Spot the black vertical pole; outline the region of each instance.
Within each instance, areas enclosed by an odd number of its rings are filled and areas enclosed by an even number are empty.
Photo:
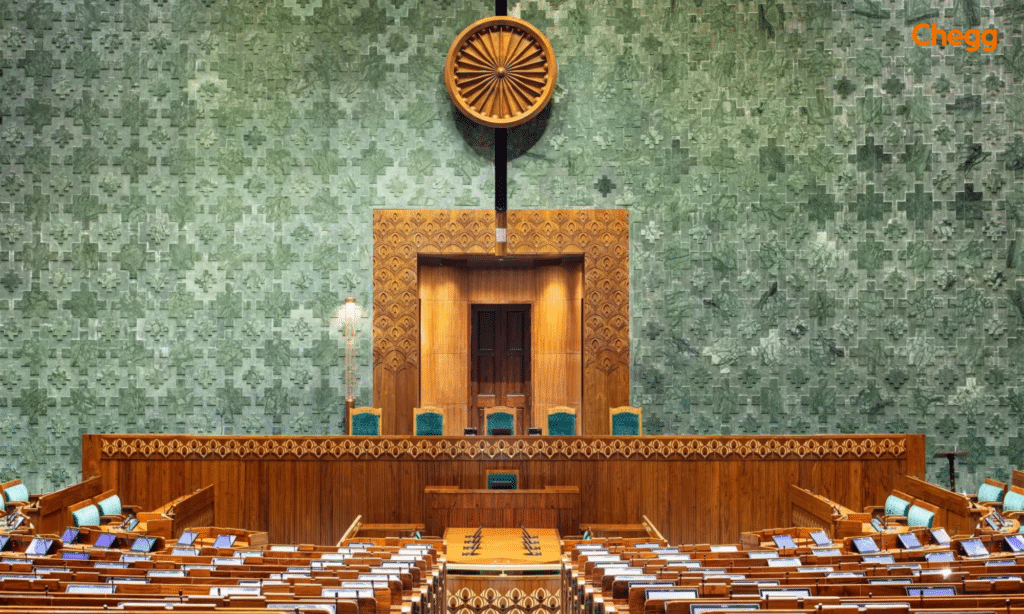
[[[507,202],[507,129],[501,128],[495,128],[494,135],[495,193],[496,233],[496,250],[498,255],[506,254],[507,224],[506,220]],[[507,16],[507,0],[496,0],[495,9],[495,15],[502,16]]]

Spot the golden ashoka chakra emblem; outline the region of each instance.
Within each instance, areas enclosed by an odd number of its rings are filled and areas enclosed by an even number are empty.
[[[553,50],[548,40],[536,27],[518,18],[506,16],[494,16],[479,20],[466,28],[451,45],[445,64],[445,81],[450,96],[461,112],[481,124],[496,128],[514,127],[535,117],[548,103],[553,93],[557,77],[557,65]]]

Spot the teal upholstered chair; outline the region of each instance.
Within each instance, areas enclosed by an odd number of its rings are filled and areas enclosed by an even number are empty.
[[[3,508],[8,512],[26,505],[30,502],[30,496],[27,488],[19,478],[8,482],[0,484],[0,492],[2,495]]]
[[[444,433],[444,415],[441,409],[433,407],[422,407],[420,408],[414,408],[415,432],[415,436],[442,436]]]
[[[918,527],[931,528],[933,524],[935,516],[935,511],[927,509],[915,504],[910,506],[906,516],[908,527]]]
[[[1024,488],[1012,485],[1010,485],[1004,496],[1002,509],[1003,513],[1010,516],[1017,517],[1024,514]]]
[[[507,429],[512,435],[516,435],[515,426],[516,419],[515,408],[497,406],[485,409],[484,413],[484,417],[487,435],[493,435],[495,429]]]
[[[350,412],[349,421],[349,434],[355,436],[379,436],[381,432],[381,417],[382,411],[380,408],[366,407],[359,407],[354,409]]]
[[[101,525],[101,516],[100,511],[97,505],[88,500],[68,507],[71,514],[73,523],[75,527],[97,526]]]
[[[547,416],[547,434],[550,436],[572,436],[576,435],[576,409],[571,407],[560,406],[549,408]]]
[[[911,503],[909,500],[902,497],[897,494],[890,494],[886,500],[883,512],[885,516],[898,516],[903,517],[907,516]]]
[[[637,407],[623,406],[610,409],[611,425],[611,434],[614,436],[639,436],[642,432],[642,409]]]
[[[986,478],[979,488],[976,496],[970,496],[975,501],[984,506],[998,508],[1002,507],[1003,498],[1006,492],[1006,484],[1001,482]]]

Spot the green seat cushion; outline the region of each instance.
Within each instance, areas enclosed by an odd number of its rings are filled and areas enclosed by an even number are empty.
[[[100,512],[96,505],[89,505],[72,512],[73,520],[76,527],[89,526],[100,526]]]
[[[548,434],[552,436],[574,436],[576,428],[576,415],[566,412],[558,412],[548,415]]]
[[[416,436],[439,436],[443,435],[443,414],[431,412],[429,413],[421,413],[416,418]]]
[[[501,412],[500,412],[487,415],[487,434],[489,435],[493,434],[493,429],[508,429],[514,433],[514,417],[511,413]]]
[[[27,502],[29,499],[29,495],[27,487],[23,484],[18,484],[4,489],[4,497],[7,502]]]
[[[1003,494],[1003,489],[991,484],[983,483],[978,490],[978,502],[997,502],[1001,501]]]
[[[1024,495],[1011,490],[1006,493],[1003,502],[1003,511],[1024,511]]]
[[[122,505],[119,496],[115,494],[102,500],[97,503],[101,516],[118,515],[122,513]]]
[[[352,418],[352,431],[351,435],[360,436],[378,436],[380,433],[380,417],[375,414],[369,413],[356,414]]]
[[[910,507],[907,513],[907,525],[910,527],[922,527],[931,528],[933,523],[935,514],[930,511],[915,505]]]
[[[612,416],[612,435],[619,436],[639,436],[639,416],[632,413],[623,412]]]
[[[889,495],[886,500],[884,510],[884,514],[888,516],[906,516],[911,503],[895,495]]]

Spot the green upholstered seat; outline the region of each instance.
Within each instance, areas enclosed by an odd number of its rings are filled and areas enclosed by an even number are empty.
[[[415,423],[415,436],[443,436],[443,430],[444,417],[441,412],[421,412],[416,416]]]
[[[27,502],[29,499],[29,495],[27,487],[22,483],[5,488],[4,491],[4,500],[9,503],[20,502]]]
[[[617,436],[638,436],[640,433],[639,418],[636,414],[623,412],[612,416],[612,435]]]
[[[518,489],[518,474],[514,472],[503,473],[501,472],[490,472],[487,476],[487,489]]]
[[[92,526],[99,526],[101,521],[99,508],[94,503],[71,512],[75,527]]]
[[[371,413],[360,413],[352,416],[352,431],[351,435],[358,436],[378,436],[380,433],[380,417]]]
[[[903,499],[895,495],[889,495],[885,501],[884,512],[885,516],[907,516],[908,510],[911,506],[910,502]]]
[[[548,415],[548,435],[553,436],[574,436],[576,433],[576,414],[568,412],[553,412]]]
[[[1010,511],[1019,512],[1024,511],[1024,494],[1019,493],[1012,489],[1006,493],[1003,502],[1003,512],[1012,512]]]
[[[121,501],[118,495],[114,494],[100,501],[96,504],[99,509],[100,516],[105,516],[120,515],[122,512],[122,506]]]
[[[908,527],[920,527],[931,528],[934,521],[935,513],[931,511],[916,505],[911,505],[906,515]]]
[[[488,413],[486,417],[486,431],[487,435],[492,435],[495,429],[507,429],[514,434],[515,417],[513,413],[500,411]]]
[[[1004,490],[996,485],[985,482],[980,485],[978,490],[977,499],[978,503],[989,502],[999,502],[1003,499]]]

